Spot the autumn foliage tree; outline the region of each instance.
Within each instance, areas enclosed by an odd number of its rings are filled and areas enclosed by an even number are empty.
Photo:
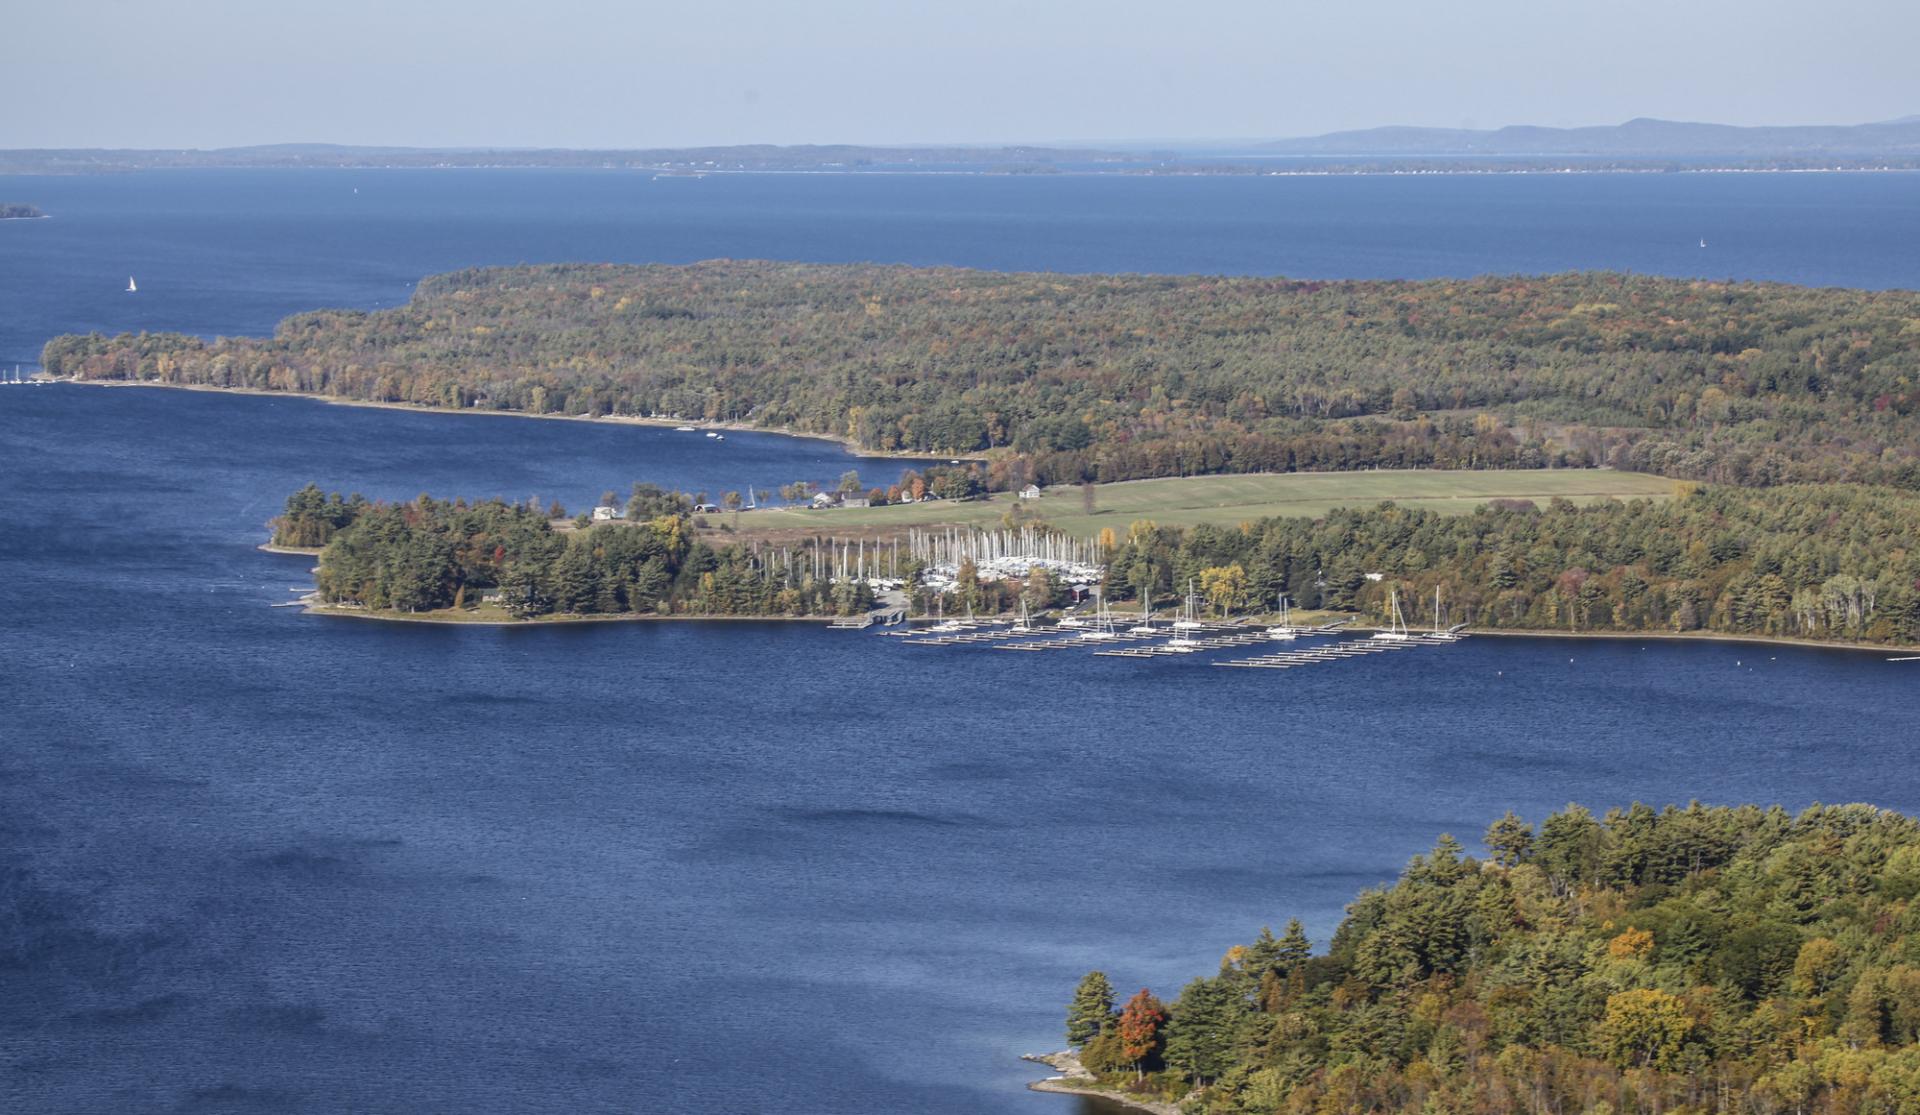
[[[1144,1076],[1145,1066],[1157,1057],[1162,1045],[1162,1030],[1168,1018],[1168,1013],[1163,1003],[1147,989],[1143,988],[1127,1002],[1116,1025],[1122,1051],[1134,1068],[1137,1079]]]

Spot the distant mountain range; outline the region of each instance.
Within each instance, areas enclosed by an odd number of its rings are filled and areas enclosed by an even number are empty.
[[[1624,158],[1802,158],[1812,156],[1920,156],[1920,115],[1893,120],[1859,125],[1747,127],[1641,118],[1617,125],[1565,128],[1518,125],[1486,130],[1392,126],[1276,141],[1258,146],[1263,153],[1310,156],[1420,157],[1454,155],[1489,156],[1562,156]]]

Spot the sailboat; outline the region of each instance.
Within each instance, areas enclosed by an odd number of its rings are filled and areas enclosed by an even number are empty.
[[[137,292],[137,285],[135,282],[134,277],[130,275],[126,291],[129,293]]]
[[[1707,241],[1702,237],[1699,242],[1699,247],[1703,249],[1707,247]]]
[[[1203,625],[1198,616],[1197,597],[1190,579],[1189,586],[1189,591],[1184,601],[1181,616],[1172,624],[1176,631],[1190,631],[1200,629]]]
[[[1010,627],[1010,633],[1017,634],[1029,634],[1034,633],[1036,629],[1032,626],[1029,610],[1026,600],[1023,596],[1020,601],[1019,619]]]
[[[1098,598],[1093,625],[1078,632],[1078,638],[1091,641],[1108,640],[1116,637],[1112,616],[1107,606],[1103,595]]]
[[[1431,641],[1448,642],[1458,641],[1462,637],[1461,630],[1466,624],[1460,624],[1445,628],[1442,627],[1441,590],[1436,585],[1434,609],[1433,627],[1426,637]]]
[[[1142,614],[1140,623],[1128,629],[1128,634],[1145,635],[1152,635],[1155,630],[1152,624],[1152,612],[1151,597],[1152,573],[1149,568],[1147,583],[1143,588],[1141,596]]]
[[[1291,622],[1288,594],[1280,593],[1277,600],[1279,617],[1278,625],[1266,629],[1268,638],[1281,641],[1292,641],[1301,633]]]
[[[935,599],[936,607],[936,623],[928,629],[928,633],[942,634],[959,632],[967,629],[965,625],[956,620],[948,620],[943,618],[943,596],[936,595]]]
[[[1376,641],[1403,642],[1410,641],[1411,637],[1397,602],[1397,589],[1390,591],[1390,625],[1387,630],[1374,633],[1372,639]]]
[[[1190,590],[1183,601],[1180,616],[1173,624],[1174,632],[1173,636],[1164,646],[1178,653],[1191,653],[1201,648],[1199,642],[1192,637],[1192,632],[1200,628],[1201,624],[1198,618],[1197,595],[1191,591],[1191,581]]]

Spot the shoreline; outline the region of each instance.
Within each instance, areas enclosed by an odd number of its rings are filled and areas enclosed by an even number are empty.
[[[809,623],[825,625],[844,617],[818,616],[691,614],[641,614],[637,613],[548,615],[526,619],[456,618],[446,615],[444,610],[427,613],[401,613],[325,604],[317,602],[306,603],[300,614],[387,622],[465,627],[510,628],[634,622]]]
[[[443,415],[468,415],[564,421],[673,429],[682,425],[693,425],[696,431],[718,431],[773,434],[777,436],[835,443],[849,454],[866,458],[920,460],[942,463],[957,460],[970,464],[987,461],[983,455],[956,455],[913,450],[873,451],[862,448],[849,438],[782,427],[762,426],[739,422],[725,422],[626,415],[590,415],[540,414],[507,409],[451,408],[408,403],[354,399],[311,392],[198,384],[181,384],[138,380],[57,378],[49,381],[86,387],[125,388],[147,388],[251,396],[306,399],[332,405]]]
[[[829,624],[848,617],[815,615],[659,614],[634,613],[547,615],[525,619],[453,618],[441,611],[414,614],[343,607],[312,602],[303,610],[304,614],[404,623],[503,628],[590,623],[646,622],[787,623]],[[1817,640],[1801,638],[1714,633],[1638,632],[1573,632],[1530,629],[1468,629],[1463,637],[1548,638],[1571,640],[1658,641],[1692,643],[1742,644],[1862,652],[1897,653],[1916,650],[1914,646]],[[319,552],[273,548],[261,544],[260,551],[285,554],[307,554]],[[1246,620],[1249,626],[1261,626],[1278,622],[1277,616]],[[1343,630],[1358,634],[1386,630],[1378,627],[1350,626]],[[905,624],[910,629],[916,621],[930,622],[931,617],[910,617]],[[1421,638],[1428,632],[1416,628],[1414,637]]]
[[[1180,1104],[1136,1096],[1100,1086],[1080,1063],[1076,1054],[1070,1051],[1048,1054],[1023,1054],[1020,1060],[1054,1069],[1059,1075],[1028,1082],[1027,1087],[1029,1091],[1099,1098],[1150,1115],[1180,1115]]]
[[[1657,640],[1677,642],[1702,642],[1783,646],[1812,649],[1907,653],[1916,649],[1913,645],[1893,643],[1865,643],[1850,641],[1812,639],[1786,636],[1770,636],[1712,632],[1632,631],[1596,631],[1576,632],[1539,629],[1470,629],[1462,633],[1471,637],[1489,636],[1504,637],[1556,638],[1574,640],[1600,639],[1607,640]]]

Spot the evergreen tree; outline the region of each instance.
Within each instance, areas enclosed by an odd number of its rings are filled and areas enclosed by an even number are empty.
[[[1082,979],[1076,989],[1067,1014],[1066,1035],[1068,1043],[1075,1047],[1083,1047],[1113,1023],[1114,996],[1112,986],[1104,973],[1095,969]]]
[[[1199,1085],[1221,1075],[1232,1063],[1234,1050],[1246,1008],[1243,999],[1233,994],[1222,980],[1201,978],[1189,983],[1171,1009],[1166,1034],[1164,1057],[1168,1064],[1184,1071]]]
[[[1282,972],[1290,972],[1311,958],[1311,945],[1305,934],[1302,923],[1296,918],[1291,918],[1287,923],[1276,951],[1276,968]]]
[[[1483,839],[1484,844],[1492,854],[1493,862],[1503,867],[1512,867],[1526,861],[1531,855],[1534,839],[1532,829],[1510,810],[1489,826]]]

